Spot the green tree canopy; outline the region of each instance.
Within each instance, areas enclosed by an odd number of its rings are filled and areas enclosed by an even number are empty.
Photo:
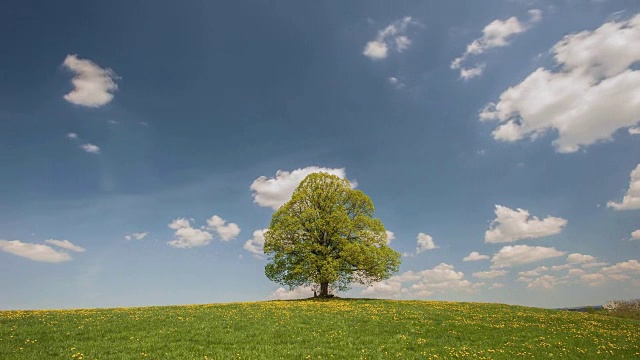
[[[400,263],[400,254],[387,246],[387,234],[382,222],[374,216],[374,207],[372,201],[361,190],[352,190],[349,181],[327,173],[314,173],[307,176],[299,185],[294,192],[291,199],[274,213],[268,230],[265,234],[264,252],[270,259],[265,268],[265,275],[271,280],[293,288],[300,286],[320,286],[320,296],[328,296],[329,286],[340,291],[348,290],[351,283],[369,284],[386,279],[398,271]]]

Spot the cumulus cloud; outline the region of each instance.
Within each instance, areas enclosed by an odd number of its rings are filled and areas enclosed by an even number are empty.
[[[567,261],[569,264],[578,264],[589,263],[593,262],[597,260],[596,258],[590,255],[585,255],[577,253],[573,253],[569,255],[568,254]]]
[[[581,276],[581,275],[585,274],[585,271],[580,269],[571,269],[568,271],[568,275],[571,277],[577,276]]]
[[[397,52],[401,52],[409,48],[412,42],[407,35],[407,29],[410,24],[419,24],[410,17],[405,17],[405,18],[395,21],[383,29],[379,31],[377,37],[373,40],[368,42],[363,50],[363,54],[371,59],[376,60],[384,59],[388,56],[389,50],[396,50]]]
[[[391,241],[395,240],[396,238],[394,233],[390,231],[387,230],[386,232],[387,238],[387,245],[391,243]]]
[[[530,18],[529,21],[523,23],[514,16],[505,20],[497,19],[486,25],[482,31],[483,35],[477,39],[468,44],[465,53],[452,61],[450,67],[455,70],[460,68],[460,77],[466,80],[481,75],[484,69],[484,64],[477,64],[469,68],[463,67],[463,63],[467,60],[469,56],[481,54],[492,48],[509,46],[511,36],[527,31],[533,24],[539,22],[542,18],[542,12],[536,8],[529,11]]]
[[[76,252],[85,252],[86,250],[85,248],[78,246],[67,240],[60,240],[50,239],[43,241],[48,244],[49,244],[68,250]]]
[[[527,278],[540,276],[543,275],[541,274],[550,270],[548,267],[544,266],[540,266],[532,270],[519,272],[519,276]]]
[[[609,267],[605,267],[601,269],[601,273],[610,276],[619,274],[623,274],[636,273],[640,274],[640,263],[636,260],[630,260],[625,262],[621,262]]]
[[[135,239],[136,240],[142,240],[150,233],[146,232],[142,232],[138,233],[139,232],[133,232],[133,233],[125,235],[124,239],[125,238],[127,240],[131,240]]]
[[[408,292],[408,290],[402,288],[402,282],[395,279],[389,279],[389,280],[381,282],[374,283],[362,291],[362,294],[367,296],[384,297],[397,297]]]
[[[270,293],[269,299],[276,300],[288,300],[295,299],[308,298],[313,296],[313,289],[310,287],[298,287],[292,290],[288,290],[283,287],[281,287]]]
[[[485,260],[489,259],[489,256],[485,255],[482,255],[477,252],[473,251],[475,252],[472,252],[467,256],[463,258],[463,261],[476,261]]]
[[[640,164],[638,164],[636,168],[630,173],[630,180],[629,187],[626,194],[624,196],[622,202],[618,203],[613,201],[608,201],[607,206],[619,211],[622,210],[629,210],[640,209]],[[640,97],[640,92],[638,94]],[[640,112],[640,107],[638,109]]]
[[[208,245],[213,238],[212,234],[204,230],[192,228],[189,220],[182,218],[177,218],[167,225],[175,231],[175,239],[168,242],[169,245],[176,248],[190,248]]]
[[[636,230],[631,233],[631,239],[629,240],[640,240],[640,229]]]
[[[531,246],[523,245],[518,245],[514,246],[506,246],[493,256],[491,268],[502,268],[531,263],[565,255],[566,252],[559,251],[552,247]]]
[[[628,133],[631,135],[640,135],[640,127],[632,127],[628,129]]]
[[[580,280],[588,285],[593,286],[595,286],[602,285],[607,278],[603,274],[597,273],[591,273],[589,274],[584,274],[580,276]]]
[[[482,283],[473,283],[463,278],[465,273],[456,271],[453,265],[442,263],[433,268],[417,272],[411,271],[392,277],[385,281],[373,284],[362,291],[362,294],[372,296],[396,297],[402,295],[409,295],[421,297],[427,297],[436,293],[443,293],[449,291],[459,291],[472,292],[479,287],[483,285]]]
[[[72,258],[67,252],[58,251],[47,245],[39,244],[27,243],[17,240],[7,241],[9,240],[0,240],[0,250],[9,253],[35,261],[41,262],[58,263],[72,260]]]
[[[100,148],[97,146],[93,144],[88,143],[86,144],[80,145],[80,148],[86,152],[89,153],[95,154],[99,154],[100,152]]]
[[[100,107],[110,102],[113,98],[113,93],[118,87],[115,81],[117,77],[115,73],[110,69],[104,69],[99,66],[90,60],[77,58],[77,55],[67,55],[62,65],[73,72],[74,76],[71,83],[74,85],[74,90],[64,96],[64,99],[73,104],[89,107]]]
[[[480,119],[484,121],[494,120],[500,123],[492,133],[495,140],[513,142],[528,138],[534,140],[550,130],[558,137],[552,142],[559,153],[572,153],[597,142],[610,141],[617,130],[636,125],[640,120],[640,71],[632,69],[632,65],[640,60],[640,47],[636,46],[640,41],[640,14],[629,20],[607,22],[594,31],[584,31],[566,36],[551,49],[560,70],[554,71],[538,68],[520,83],[508,89],[501,94],[497,104],[490,103],[480,114]]]
[[[70,132],[66,134],[66,137],[69,139],[77,139],[78,137],[77,133]]]
[[[245,242],[243,247],[248,251],[254,254],[258,257],[262,257],[264,253],[264,244],[265,240],[264,235],[268,229],[261,229],[253,231],[253,237]]]
[[[489,271],[475,272],[471,275],[474,277],[482,279],[490,279],[506,275],[509,272],[506,270],[491,270]]]
[[[345,168],[328,168],[313,166],[295,170],[290,172],[281,170],[277,171],[275,178],[270,178],[262,176],[253,181],[250,187],[254,198],[254,202],[260,206],[269,207],[276,210],[290,199],[294,191],[302,180],[311,173],[325,172],[342,178],[346,178]],[[350,183],[352,188],[357,187],[357,182],[353,179]]]
[[[217,215],[213,215],[210,219],[207,220],[207,228],[216,232],[220,237],[224,241],[228,241],[237,237],[240,232],[240,228],[237,224],[233,223],[226,224],[226,221]]]
[[[432,237],[430,235],[423,233],[419,233],[417,236],[417,241],[416,254],[420,254],[420,253],[438,248],[435,244]]]
[[[535,288],[552,289],[561,284],[567,283],[565,281],[555,276],[549,275],[544,275],[531,281],[527,286],[529,288]]]
[[[496,205],[495,213],[496,217],[491,224],[490,229],[485,232],[485,242],[490,243],[497,243],[514,242],[523,239],[544,237],[560,233],[563,227],[567,224],[567,220],[561,218],[549,216],[542,220],[535,216],[531,217],[528,211],[520,208],[514,210],[504,206]]]

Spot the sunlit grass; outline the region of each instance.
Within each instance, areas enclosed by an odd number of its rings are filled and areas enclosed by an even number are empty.
[[[555,358],[571,359],[640,358],[640,321],[608,317],[592,314],[492,304],[414,301],[360,300],[333,299],[326,300],[281,301],[161,307],[43,311],[0,311],[0,359],[193,359],[242,359],[317,358],[354,359],[413,358],[430,359],[472,358],[476,359]]]

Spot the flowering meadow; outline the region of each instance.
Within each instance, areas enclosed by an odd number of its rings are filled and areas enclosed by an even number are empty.
[[[640,321],[583,313],[496,304],[352,299],[277,301],[160,307],[29,311],[0,311],[0,359],[283,359],[386,359],[390,358],[423,359],[507,359],[530,358],[541,359],[560,358],[565,359],[640,358]]]

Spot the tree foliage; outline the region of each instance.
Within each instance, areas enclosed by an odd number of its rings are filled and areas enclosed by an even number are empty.
[[[398,271],[400,263],[400,254],[387,246],[387,234],[382,222],[374,216],[374,206],[369,197],[359,190],[352,190],[348,180],[325,173],[314,173],[309,175],[302,181],[294,192],[291,199],[274,213],[268,230],[265,234],[264,252],[270,259],[265,268],[265,275],[271,280],[293,288],[300,286],[320,286],[321,296],[328,296],[328,286],[341,291],[349,289],[351,283],[369,284],[386,279]]]

